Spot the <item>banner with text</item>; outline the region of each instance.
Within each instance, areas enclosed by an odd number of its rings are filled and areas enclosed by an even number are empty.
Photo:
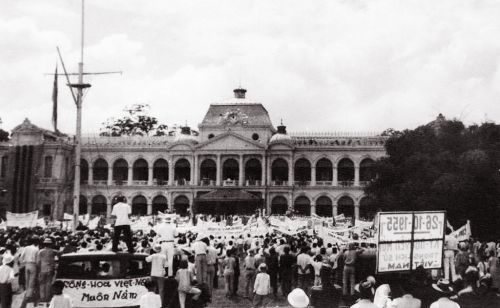
[[[38,226],[37,225],[38,215],[38,211],[35,211],[27,213],[14,213],[7,211],[6,214],[7,223],[7,227],[31,228]]]
[[[150,277],[139,277],[141,278],[121,279],[99,280],[67,279],[62,279],[65,285],[63,292],[68,295],[72,299],[74,307],[121,307],[138,306],[140,297],[148,291],[143,285]]]
[[[444,236],[446,224],[445,216],[446,212],[443,211],[439,212],[383,212],[379,213],[378,222],[378,241],[377,264],[377,273],[414,270],[421,265],[426,269],[432,269],[441,268],[442,264]]]

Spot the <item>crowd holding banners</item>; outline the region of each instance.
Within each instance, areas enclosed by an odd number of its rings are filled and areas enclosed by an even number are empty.
[[[189,286],[203,290],[208,277],[229,275],[228,283],[236,284],[240,269],[239,263],[243,264],[245,256],[254,253],[255,278],[261,264],[266,264],[265,271],[269,274],[272,291],[264,296],[279,296],[278,288],[282,286],[284,297],[295,287],[300,285],[316,304],[323,284],[329,295],[348,303],[360,294],[350,288],[338,289],[343,285],[351,285],[351,279],[347,280],[345,269],[353,265],[354,282],[365,282],[367,275],[375,276],[378,283],[401,280],[376,275],[373,266],[376,251],[375,230],[373,222],[355,221],[354,226],[350,220],[343,217],[327,218],[316,216],[307,217],[283,216],[211,216],[199,215],[189,218],[160,213],[156,216],[136,217],[131,220],[133,251],[150,254],[159,253],[172,257],[172,262],[167,262],[165,277],[172,277],[179,266],[179,261],[187,259],[187,269],[193,273],[193,277],[202,277],[203,281],[189,280]],[[58,228],[49,228],[54,222],[47,222],[48,228],[9,228],[0,232],[0,246],[5,248],[4,256],[8,262],[11,254],[15,260],[15,270],[20,273],[21,289],[36,288],[39,283],[31,284],[26,280],[26,265],[21,257],[29,243],[35,248],[50,238],[51,246],[58,254],[68,252],[85,253],[112,250],[112,230],[105,220],[82,216],[79,229],[76,233]],[[459,278],[441,281],[440,286],[449,284],[458,289],[472,275],[468,265],[473,265],[482,279],[475,282],[474,293],[485,284],[489,292],[500,286],[500,267],[498,261],[499,245],[495,242],[490,243],[474,242],[470,239],[470,225],[466,225],[452,233],[461,243],[455,252],[457,259],[456,268]],[[173,227],[173,242],[167,242],[164,237],[158,235],[158,227],[167,221],[178,221]],[[420,273],[417,269],[416,274],[425,276],[426,280],[414,281],[430,287],[429,281],[434,278],[435,283],[440,276],[430,277],[430,273]],[[198,247],[197,254],[194,243],[206,241],[207,256],[202,258]],[[214,275],[195,275],[208,268],[216,270]],[[234,296],[239,290],[237,284],[228,289],[228,296]],[[118,251],[127,250],[123,236],[118,245]],[[31,300],[45,291],[32,290]],[[403,292],[389,283],[393,289],[393,297]],[[467,251],[467,267],[461,257],[463,251]],[[218,284],[213,281],[207,289],[211,290]],[[286,286],[288,282],[286,277],[290,277],[290,287]],[[254,279],[250,277],[248,281],[251,285]],[[424,297],[422,306],[427,303]]]

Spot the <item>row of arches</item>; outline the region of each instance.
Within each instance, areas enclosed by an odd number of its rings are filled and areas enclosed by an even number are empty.
[[[88,200],[86,196],[80,195],[79,212],[82,215],[87,214],[98,215],[102,215],[106,216],[108,213],[108,202],[106,197],[102,195],[97,195]],[[148,203],[146,197],[142,195],[138,195],[129,200],[132,208],[132,215],[138,215],[140,216],[148,214]],[[153,198],[151,203],[152,209],[152,214],[154,215],[158,214],[158,211],[164,212],[169,209],[167,198],[162,195],[158,195]],[[188,212],[190,202],[188,198],[183,195],[179,195],[173,201],[173,208],[176,213],[184,215]],[[115,203],[113,200],[110,205],[110,209]]]
[[[334,210],[334,204],[331,198],[327,196],[321,196],[315,200],[315,210],[317,215],[325,217],[332,217]],[[343,214],[347,217],[355,217],[355,201],[349,196],[343,196],[336,201],[336,209],[337,215]],[[371,220],[373,219],[376,213],[376,208],[374,208],[372,200],[368,197],[364,197],[360,200],[359,207],[359,218]],[[311,200],[306,196],[298,196],[293,203],[293,210],[296,214],[308,216],[311,215]],[[277,214],[281,215],[286,213],[289,208],[288,201],[284,196],[279,195],[274,197],[271,201],[271,214]]]
[[[313,176],[313,166],[307,158],[299,158],[294,165],[294,176],[293,181],[300,182],[310,182]],[[355,180],[355,164],[350,158],[342,158],[337,165],[337,181],[342,182],[351,182]],[[333,181],[333,162],[325,157],[316,162],[314,168],[316,181]],[[284,158],[277,158],[271,164],[271,181],[289,181],[289,163]],[[260,159],[250,158],[244,165],[245,181],[262,181],[262,165]],[[153,181],[160,184],[169,181],[169,163],[164,159],[160,158],[153,163],[152,170]],[[128,180],[129,172],[129,164],[124,158],[115,160],[112,166],[112,180],[119,184]],[[175,181],[191,181],[191,163],[186,159],[182,158],[175,162],[173,175]],[[201,162],[199,170],[200,180],[216,181],[217,175],[217,165],[214,159],[206,158]],[[132,181],[148,181],[149,173],[149,165],[145,159],[140,158],[132,164]],[[240,171],[239,162],[233,158],[227,158],[222,164],[222,179],[238,180]],[[110,167],[105,159],[100,158],[93,162],[92,171],[92,177],[94,181],[107,181]],[[374,161],[370,158],[366,158],[361,161],[359,168],[359,181],[369,181],[375,178]],[[89,163],[82,158],[81,165],[81,182],[89,181]]]

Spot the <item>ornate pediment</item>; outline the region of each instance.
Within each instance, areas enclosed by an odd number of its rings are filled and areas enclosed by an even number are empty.
[[[45,131],[44,130],[31,123],[29,119],[27,118],[26,117],[22,124],[19,125],[15,127],[12,131],[13,134],[25,134],[42,133]]]
[[[217,136],[205,142],[198,145],[197,148],[200,150],[261,150],[265,148],[264,145],[254,141],[232,132],[227,132]]]
[[[226,127],[229,126],[243,125],[242,126],[249,124],[248,118],[249,118],[246,114],[241,111],[240,108],[231,108],[225,112],[220,114],[219,123],[220,124]]]

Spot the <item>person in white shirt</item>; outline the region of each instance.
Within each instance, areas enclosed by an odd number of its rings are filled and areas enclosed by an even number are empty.
[[[20,262],[25,264],[25,279],[26,289],[25,296],[21,305],[22,308],[26,307],[28,302],[33,302],[36,300],[35,296],[35,292],[37,276],[37,270],[36,257],[39,250],[38,245],[39,245],[39,241],[38,237],[33,236],[28,242],[29,246],[25,247],[20,257]]]
[[[12,299],[13,295],[12,286],[12,282],[14,279],[14,273],[13,268],[14,262],[14,258],[8,250],[4,255],[2,261],[2,266],[0,266],[0,299],[1,307],[11,307]]]
[[[211,296],[213,290],[214,284],[214,280],[216,273],[216,266],[218,255],[218,250],[214,247],[212,243],[209,243],[209,245],[207,251],[207,277],[209,290]]]
[[[132,240],[132,234],[130,224],[131,206],[127,204],[124,196],[120,196],[116,197],[117,202],[113,207],[111,217],[115,219],[112,251],[117,252],[120,236],[123,232],[125,242],[127,246],[129,253],[134,253],[134,250]]]
[[[155,290],[159,293],[161,300],[162,305],[166,304],[165,303],[164,292],[165,294],[165,282],[164,278],[165,274],[165,267],[167,267],[167,258],[165,254],[161,252],[161,246],[158,244],[153,247],[155,253],[145,258],[145,261],[151,263],[151,279],[155,284]]]
[[[208,246],[206,242],[209,240],[205,237],[201,238],[198,238],[192,245],[193,252],[195,257],[196,277],[199,283],[208,283],[207,268],[207,256]],[[200,237],[200,235],[197,236]]]
[[[52,285],[52,289],[54,293],[49,305],[49,308],[72,308],[73,306],[72,301],[69,295],[63,293],[64,286],[64,282],[60,280],[56,280]]]
[[[264,307],[264,301],[267,296],[271,293],[270,278],[269,274],[267,274],[267,267],[265,263],[259,264],[259,272],[256,276],[254,286],[254,297],[253,301],[254,307]]]
[[[460,308],[459,304],[451,300],[449,297],[453,295],[453,290],[448,279],[441,279],[436,282],[436,283],[432,284],[432,288],[441,293],[442,295],[441,297],[430,305],[429,308]]]
[[[297,256],[298,274],[298,285],[307,295],[310,282],[309,283],[310,272],[311,258],[309,254],[308,255],[308,250],[306,246],[301,249],[301,253]]]
[[[174,247],[174,240],[178,233],[175,225],[171,223],[173,217],[167,216],[162,219],[162,222],[158,224],[154,230],[158,236],[158,241],[160,244],[162,249],[162,253],[165,253],[167,258],[168,276],[173,276],[173,262],[175,250]]]
[[[139,300],[139,307],[142,308],[161,308],[162,306],[162,301],[159,295],[154,292],[155,286],[154,282],[149,280],[147,280],[144,285],[148,292],[142,295]]]
[[[359,291],[359,299],[355,304],[350,307],[352,308],[379,308],[378,306],[371,302],[370,298],[371,298],[373,294],[372,291],[373,284],[371,281],[367,280],[362,282],[356,287],[360,288],[356,290]]]

